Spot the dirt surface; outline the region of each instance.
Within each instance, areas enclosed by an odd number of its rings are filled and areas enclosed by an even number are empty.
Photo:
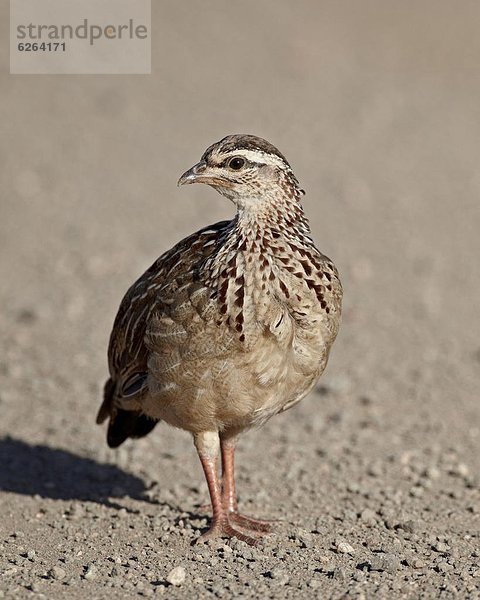
[[[0,598],[157,598],[480,598],[480,412],[479,259],[480,49],[478,2],[277,2],[155,1],[152,76],[8,76],[8,5],[2,2],[0,273]],[[161,424],[146,440],[130,441],[115,452],[106,447],[105,430],[93,424],[106,371],[106,345],[115,313],[124,290],[158,255],[193,230],[234,214],[231,204],[203,185],[177,190],[176,178],[196,161],[207,145],[234,131],[253,133],[269,139],[286,154],[307,193],[305,205],[318,247],[337,262],[345,288],[344,322],[327,370],[316,391],[295,408],[243,437],[238,448],[238,487],[244,512],[284,520],[255,550],[233,540],[205,546],[192,545],[209,521],[198,507],[207,500],[206,486],[189,435]]]

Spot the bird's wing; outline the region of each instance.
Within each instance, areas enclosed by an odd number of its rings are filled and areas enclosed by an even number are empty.
[[[108,353],[110,379],[107,383],[104,401],[97,420],[102,421],[111,414],[115,404],[123,401],[127,403],[138,401],[146,390],[149,351],[145,342],[146,331],[150,321],[164,313],[181,278],[186,272],[193,276],[195,265],[199,264],[215,250],[216,244],[230,225],[230,221],[222,221],[198,231],[181,241],[155,261],[147,271],[129,288],[120,305],[114,324],[110,338]]]

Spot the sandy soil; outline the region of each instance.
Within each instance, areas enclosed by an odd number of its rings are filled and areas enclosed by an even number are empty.
[[[8,76],[8,6],[2,3],[1,145],[0,294],[0,598],[127,598],[156,595],[171,598],[480,598],[480,436],[479,237],[480,71],[479,3],[475,2],[300,1],[155,2],[152,76]],[[191,231],[232,214],[232,206],[208,187],[175,188],[177,177],[195,162],[207,145],[232,132],[250,132],[268,138],[286,154],[307,192],[305,204],[319,248],[336,261],[345,287],[344,323],[327,371],[317,390],[294,409],[241,439],[238,454],[239,499],[246,512],[285,520],[256,550],[232,540],[202,547],[191,544],[208,523],[198,508],[208,497],[189,435],[161,425],[145,440],[128,442],[116,452],[107,449],[104,430],[93,424],[106,371],[106,346],[113,318],[125,288],[162,252]],[[180,566],[180,585],[168,583],[170,570]]]

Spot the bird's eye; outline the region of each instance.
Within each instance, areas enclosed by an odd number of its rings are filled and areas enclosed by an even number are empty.
[[[244,166],[245,162],[246,161],[242,158],[238,157],[233,157],[228,163],[228,167],[234,170],[239,170]]]

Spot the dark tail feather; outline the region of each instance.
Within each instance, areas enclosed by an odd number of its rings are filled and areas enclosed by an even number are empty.
[[[96,423],[99,424],[103,423],[110,415],[112,411],[114,393],[115,389],[115,385],[112,379],[110,377],[106,382],[104,388],[104,395],[102,404],[98,412],[96,419]]]
[[[110,448],[114,448],[118,447],[128,438],[139,438],[148,434],[156,425],[158,421],[150,418],[138,412],[132,411],[121,410],[116,410],[116,414],[110,418],[107,435],[107,442]]]
[[[107,442],[110,447],[115,448],[121,445],[128,437],[137,438],[143,437],[153,430],[158,421],[150,418],[137,411],[130,411],[113,408],[113,402],[115,389],[115,385],[111,378],[106,383],[104,389],[104,399],[97,416],[96,423],[101,424],[106,418],[110,417],[107,434]]]

